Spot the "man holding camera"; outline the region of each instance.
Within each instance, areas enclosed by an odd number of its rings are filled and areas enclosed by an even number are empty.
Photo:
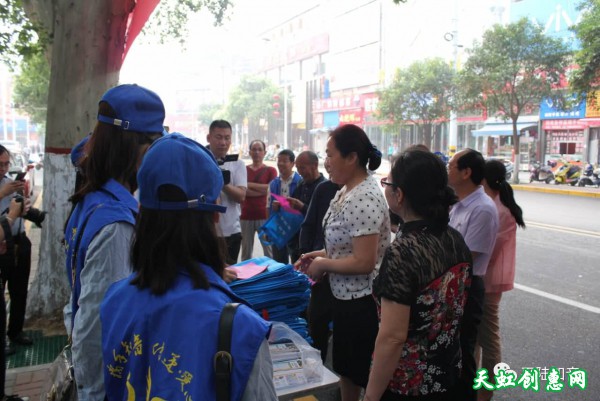
[[[10,297],[10,313],[7,334],[10,340],[4,351],[8,355],[16,352],[15,345],[32,345],[33,341],[24,334],[23,330],[31,262],[31,243],[25,232],[24,221],[20,216],[12,225],[13,244],[8,247],[5,240],[0,245],[0,267],[3,283],[7,283]],[[0,145],[0,212],[3,216],[7,213],[12,199],[16,197],[21,202],[26,202],[21,194],[24,189],[24,182],[14,180],[7,175],[10,165],[10,153],[4,146]]]
[[[225,239],[227,246],[227,264],[233,264],[237,263],[239,253],[242,239],[240,219],[241,211],[241,203],[245,200],[247,185],[247,173],[245,165],[242,161],[237,159],[237,155],[227,155],[232,141],[232,128],[229,122],[222,120],[215,120],[210,124],[207,139],[210,150],[217,160],[222,170],[228,171],[229,179],[229,183],[225,180],[226,184],[223,188],[220,199],[222,205],[227,207],[227,211],[220,216],[218,225],[220,229],[219,235]]]

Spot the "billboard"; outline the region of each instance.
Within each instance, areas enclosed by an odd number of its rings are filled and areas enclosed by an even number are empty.
[[[568,29],[579,21],[580,11],[576,9],[581,0],[512,0],[510,4],[510,22],[515,22],[524,17],[529,19],[542,28],[547,35],[556,38],[561,39],[570,46],[574,50],[580,46],[575,39],[575,34]]]

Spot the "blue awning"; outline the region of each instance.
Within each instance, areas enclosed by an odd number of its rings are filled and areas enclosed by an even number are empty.
[[[512,122],[500,122],[496,119],[489,119],[481,129],[471,131],[471,133],[474,137],[485,136],[505,136],[512,135],[513,129]],[[537,118],[533,119],[530,117],[523,121],[517,121],[517,130],[520,132],[526,130],[530,130],[538,127],[538,123]]]

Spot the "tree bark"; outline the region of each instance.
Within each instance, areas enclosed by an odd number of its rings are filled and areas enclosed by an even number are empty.
[[[27,13],[35,13],[45,23],[51,22],[51,26],[46,27],[52,35],[51,66],[46,132],[46,147],[43,201],[43,209],[49,211],[41,236],[40,254],[37,274],[31,286],[27,318],[52,315],[66,304],[70,293],[65,266],[64,250],[61,245],[64,223],[71,208],[68,199],[74,188],[74,172],[69,155],[71,148],[94,128],[98,100],[107,89],[117,84],[121,65],[128,13],[135,5],[134,0],[89,0],[83,1],[61,0],[28,0]]]
[[[513,131],[513,136],[512,134],[513,144],[514,159],[513,166],[513,171],[512,184],[519,184],[520,155],[520,139],[519,132],[517,126],[517,119],[512,119]]]

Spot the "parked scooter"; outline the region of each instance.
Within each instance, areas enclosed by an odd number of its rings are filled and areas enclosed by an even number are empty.
[[[572,186],[576,185],[579,180],[581,176],[581,167],[572,164],[567,162],[560,166],[554,174],[555,184],[569,184]]]
[[[585,168],[578,182],[578,186],[582,187],[587,186],[595,186],[600,188],[600,167],[594,170],[593,165],[588,163]]]
[[[552,170],[552,164],[556,165],[556,162],[548,161],[548,165],[542,166],[540,162],[534,161],[530,168],[530,183],[534,181],[542,181],[548,184],[554,180],[554,174]]]

